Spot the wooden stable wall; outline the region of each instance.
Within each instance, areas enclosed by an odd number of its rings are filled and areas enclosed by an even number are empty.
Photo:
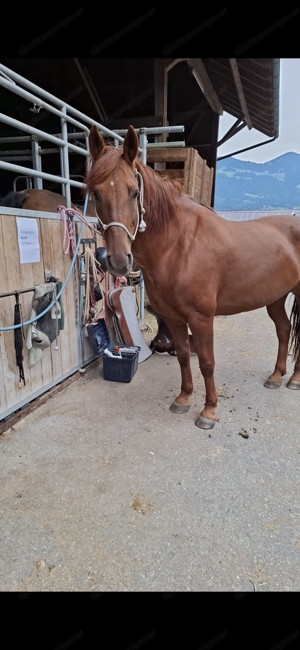
[[[23,345],[23,363],[26,385],[19,385],[19,371],[17,366],[14,342],[14,331],[0,332],[0,420],[10,412],[16,410],[29,400],[72,373],[81,365],[80,352],[78,346],[78,331],[76,327],[73,278],[72,273],[62,295],[65,318],[65,325],[58,338],[58,350],[55,350],[55,341],[50,347],[43,350],[42,359],[33,366],[28,369],[28,351],[26,341],[28,326],[24,328],[25,338]],[[0,293],[29,288],[45,282],[44,270],[52,270],[52,275],[64,282],[71,263],[70,254],[64,255],[62,251],[63,225],[59,219],[37,218],[40,248],[40,262],[21,264],[18,244],[16,216],[3,214],[0,217]],[[13,325],[15,296],[0,298],[0,322],[2,327]],[[26,321],[30,319],[33,292],[20,295],[19,299],[22,306],[23,320]],[[85,341],[85,358],[93,355],[89,342]],[[91,237],[89,229],[84,225],[83,237]]]
[[[171,169],[157,169],[156,172],[163,176],[168,176],[173,179],[182,179],[184,183],[184,192],[188,194],[199,203],[210,206],[211,203],[214,169],[208,167],[206,160],[202,159],[195,148],[165,148],[152,148],[147,150],[147,164],[152,163],[177,163],[181,164],[183,168]]]

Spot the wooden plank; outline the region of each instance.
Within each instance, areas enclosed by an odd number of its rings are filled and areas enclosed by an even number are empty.
[[[185,162],[189,154],[187,153],[191,150],[189,148],[179,147],[169,148],[158,148],[157,149],[153,148],[147,150],[147,163],[162,162]]]
[[[211,205],[212,197],[212,191],[214,175],[214,167],[210,168],[210,173],[209,190],[209,205]]]
[[[188,189],[188,194],[192,197],[194,198],[195,191],[196,177],[195,179],[196,173],[197,159],[198,153],[195,149],[191,149],[190,168],[189,168]]]
[[[73,282],[72,275],[62,296],[65,313],[65,328],[58,337],[59,350],[55,351],[55,342],[45,349],[41,361],[28,369],[28,351],[24,341],[24,370],[26,382],[26,386],[19,387],[19,373],[16,363],[16,358],[14,346],[14,331],[0,333],[0,375],[2,379],[0,389],[0,414],[12,406],[18,408],[18,402],[27,398],[33,393],[78,365],[77,333],[76,329]],[[41,256],[40,262],[33,264],[20,264],[17,232],[16,217],[12,215],[1,215],[0,220],[0,235],[2,235],[3,249],[0,266],[0,292],[12,291],[44,283],[44,269],[51,270],[53,275],[64,281],[70,266],[71,260],[69,255],[63,255],[62,248],[63,223],[55,220],[38,220]],[[1,325],[6,326],[13,325],[15,297],[1,298]],[[24,321],[29,320],[31,313],[31,308],[33,292],[20,295]],[[85,226],[82,236],[91,237],[90,232]],[[100,236],[97,240],[97,245],[103,244]],[[25,327],[25,336],[28,334]]]
[[[40,262],[36,263],[19,264],[19,275],[24,288],[40,284],[44,284],[45,280],[44,275],[43,252],[42,249],[40,225],[42,220],[36,219],[38,227],[40,250]],[[49,349],[43,351],[42,359],[29,369],[30,384],[31,392],[33,392],[39,389],[47,383],[52,380],[52,376],[51,365],[49,361],[50,356]],[[22,295],[22,300],[24,304],[24,316],[26,315],[25,321],[30,319],[31,315],[33,293]],[[24,357],[26,357],[26,365],[28,364],[29,352],[25,343],[24,352]],[[45,364],[45,357],[48,358],[48,363]],[[26,336],[27,338],[28,327],[26,327]]]
[[[8,349],[13,350],[13,332],[0,332],[0,413],[6,410],[9,404],[8,399],[8,395],[15,392],[15,368],[10,370],[9,365],[9,357],[11,362],[12,353],[10,353],[8,358]],[[13,305],[14,301],[10,299],[2,298],[1,297],[0,308],[1,319],[0,317],[1,326],[5,327],[13,324]],[[7,271],[4,254],[0,254],[0,292],[5,294],[8,284],[8,280]],[[0,230],[1,242],[3,242],[3,221],[6,217],[0,216]]]
[[[167,115],[167,99],[168,77],[168,72],[167,74],[165,59],[161,58],[156,58],[154,61],[154,79],[155,93],[154,97],[155,109],[155,115],[163,115],[163,126],[168,126]],[[157,136],[155,136],[154,142],[167,142],[167,133],[162,134]],[[166,162],[154,162],[154,170],[161,170],[166,168]]]
[[[34,267],[37,267],[36,278],[42,270],[41,262],[33,264],[20,264],[19,248],[17,238],[17,230],[16,217],[10,215],[2,216],[3,253],[7,272],[6,286],[1,291],[11,291],[28,288],[38,283],[34,279]],[[5,344],[7,356],[7,369],[8,373],[5,379],[9,395],[7,401],[7,406],[9,407],[17,403],[25,398],[41,386],[41,374],[37,373],[35,367],[28,369],[28,351],[26,347],[26,342],[23,343],[23,352],[24,360],[23,362],[26,385],[19,385],[19,373],[16,363],[16,355],[14,345],[14,331],[5,333]],[[23,321],[29,320],[31,309],[31,305],[33,293],[20,294],[20,302],[22,307]],[[15,297],[10,297],[7,304],[10,314],[8,318],[7,326],[13,325]],[[12,380],[11,373],[14,373],[14,386]],[[27,335],[27,328],[25,328],[25,338]]]
[[[44,270],[51,270],[54,277],[58,277],[60,280],[64,280],[62,269],[59,269],[59,261],[62,256],[62,240],[60,230],[60,221],[44,220],[40,220],[41,246],[43,253],[43,258]],[[58,341],[59,351],[54,349],[56,344],[53,341],[49,349],[43,351],[43,356],[41,361],[43,372],[43,380],[45,385],[63,374],[61,354],[61,340],[59,334]],[[59,238],[54,236],[59,229]]]
[[[21,282],[16,270],[19,266],[19,251],[16,239],[16,232],[15,217],[2,215],[2,230],[3,258],[6,271],[5,286],[1,285],[1,292],[12,291],[16,289],[27,288]],[[7,404],[8,408],[28,395],[28,385],[19,389],[18,370],[16,363],[16,354],[14,344],[14,331],[4,332],[4,338],[6,369],[4,380],[6,386]],[[14,313],[15,297],[1,298],[1,315],[5,304],[7,311],[7,317],[2,321],[4,326],[11,326],[14,322]],[[26,365],[24,362],[24,371],[26,380],[28,380],[28,373],[26,373]],[[24,355],[26,358],[26,351]]]
[[[206,171],[206,160],[204,159],[202,159],[202,184],[200,194],[200,201],[203,202],[204,202],[203,196],[204,188],[204,182]]]
[[[157,170],[157,173],[163,177],[167,176],[169,178],[172,180],[180,179],[184,179],[184,169],[168,169],[164,170]]]
[[[191,149],[187,149],[188,155],[187,154],[187,159],[184,166],[184,191],[185,193],[189,194],[189,184],[191,165],[192,151]]]
[[[187,60],[189,65],[196,80],[202,92],[206,98],[213,111],[219,115],[223,115],[223,108],[220,101],[218,96],[206,71],[204,64],[200,58],[188,58]]]

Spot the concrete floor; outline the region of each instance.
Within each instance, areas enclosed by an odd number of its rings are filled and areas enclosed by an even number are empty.
[[[102,361],[97,362],[81,376],[1,436],[1,482],[0,503],[1,525],[0,590],[8,591],[298,591],[300,585],[300,392],[285,389],[285,382],[279,390],[265,390],[263,383],[274,367],[277,345],[274,327],[265,310],[217,319],[215,323],[216,383],[220,400],[218,422],[212,431],[201,430],[193,424],[202,407],[204,392],[197,357],[191,357],[195,388],[190,412],[179,417],[168,409],[179,390],[180,374],[176,357],[155,354],[139,366],[131,384],[104,381],[102,374]]]

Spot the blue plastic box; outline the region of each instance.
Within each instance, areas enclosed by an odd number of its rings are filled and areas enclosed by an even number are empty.
[[[118,345],[122,354],[122,358],[116,358],[110,357],[103,353],[103,376],[105,380],[123,382],[129,383],[132,379],[138,368],[138,358],[140,347],[138,346]],[[107,347],[109,351],[113,352],[115,347],[113,344]],[[126,348],[126,351],[122,352],[122,348]]]

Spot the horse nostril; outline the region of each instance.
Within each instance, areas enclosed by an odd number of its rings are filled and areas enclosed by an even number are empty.
[[[133,257],[131,253],[130,252],[127,256],[128,260],[128,268],[131,268],[133,263]]]

